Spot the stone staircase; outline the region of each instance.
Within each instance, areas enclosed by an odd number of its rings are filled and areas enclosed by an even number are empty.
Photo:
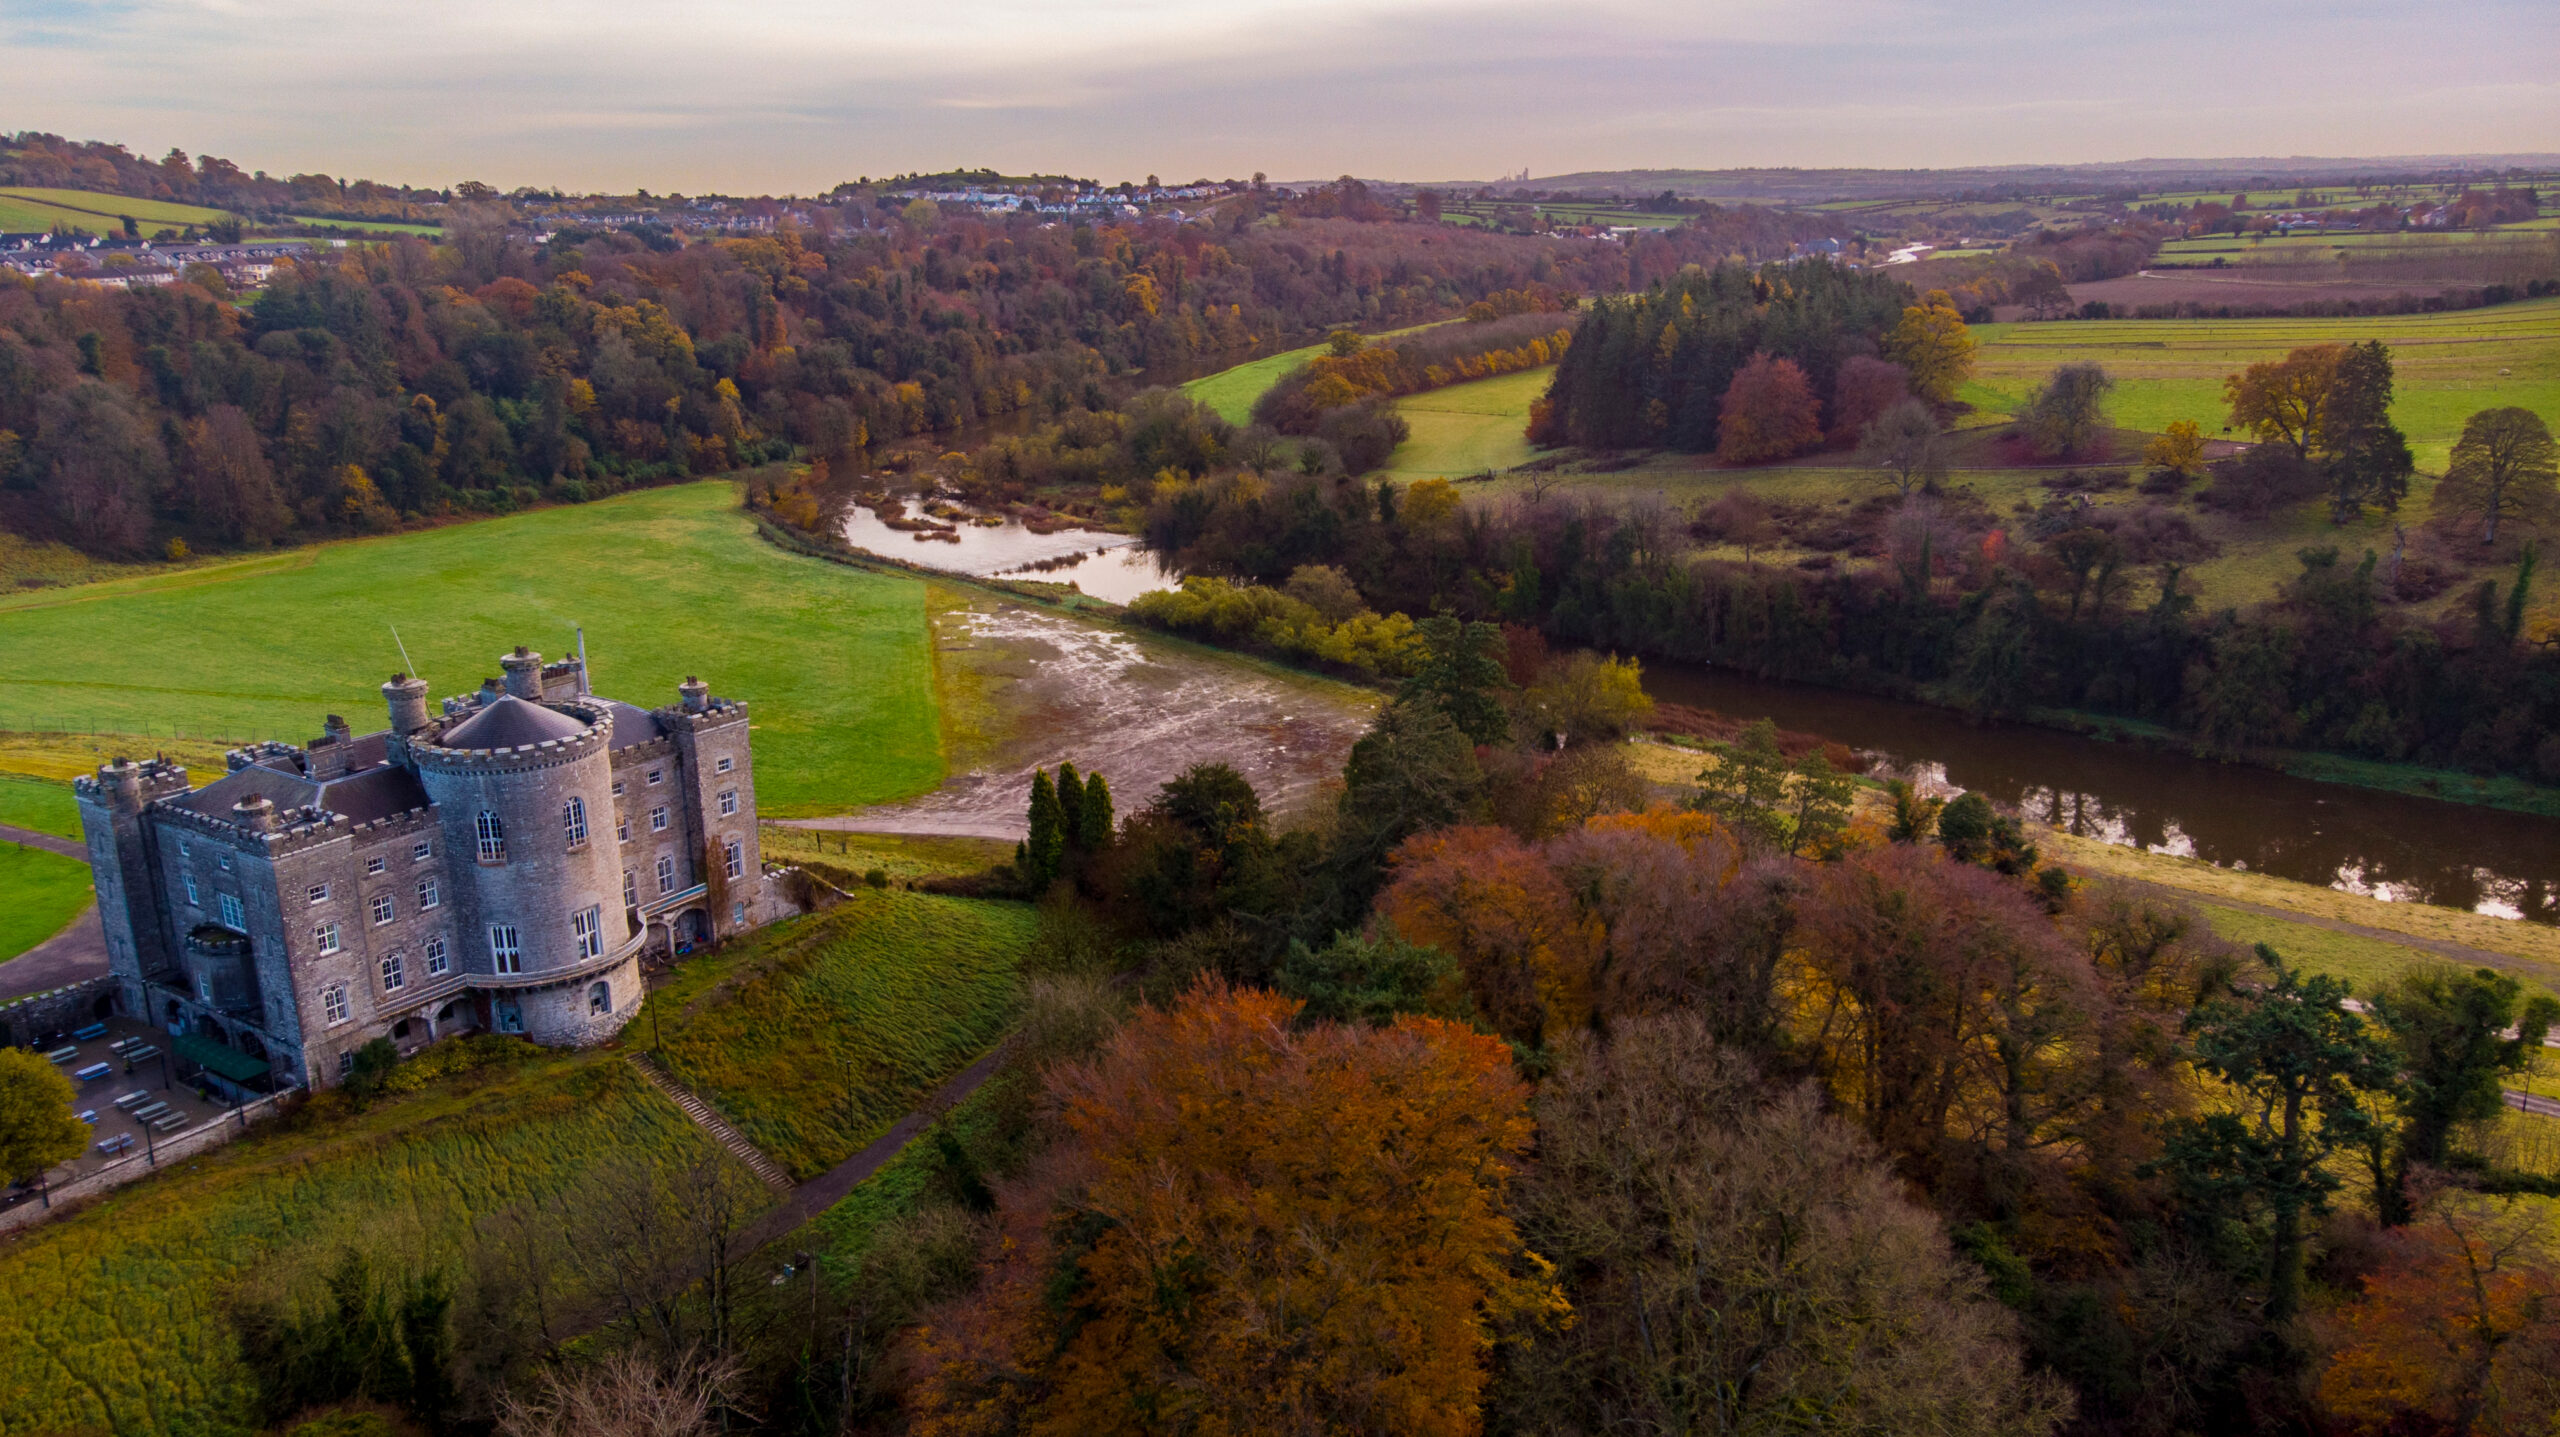
[[[796,1185],[775,1161],[755,1147],[705,1103],[659,1066],[652,1055],[632,1055],[628,1060],[694,1122],[743,1163],[770,1188],[778,1193],[789,1194]]]

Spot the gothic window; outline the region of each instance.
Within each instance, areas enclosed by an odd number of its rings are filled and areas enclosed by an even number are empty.
[[[388,893],[373,895],[370,901],[370,910],[372,921],[376,926],[391,923],[396,915],[394,900]]]
[[[222,893],[217,896],[222,923],[232,929],[245,932],[245,918],[241,901],[236,894]]]
[[[600,916],[600,905],[591,905],[585,909],[571,914],[573,945],[577,957],[583,959],[601,956],[603,949],[603,938]]]
[[[418,889],[418,903],[422,911],[434,909],[440,905],[440,892],[438,882],[433,876],[419,880]]]
[[[489,932],[493,971],[499,974],[515,974],[522,972],[522,959],[518,931],[514,925],[491,925]]]
[[[636,874],[633,869],[624,869],[622,877],[622,895],[625,908],[637,908]]]
[[[570,797],[563,806],[563,821],[568,847],[573,849],[581,847],[586,843],[588,835],[586,812],[582,797]]]
[[[736,790],[723,790],[718,796],[718,813],[723,816],[734,816],[738,809],[738,800]]]
[[[346,1021],[349,1016],[349,1006],[345,984],[332,984],[325,988],[322,995],[326,1022],[334,1024]]]
[[[665,805],[652,807],[650,814],[650,828],[652,832],[664,831],[669,825],[669,810]]]
[[[192,873],[181,873],[186,904],[191,907],[201,907],[196,881]]]
[[[609,1014],[612,1010],[612,1001],[609,983],[599,980],[590,987],[590,1009],[592,1014]]]
[[[477,823],[478,856],[483,861],[502,861],[504,856],[503,829],[499,815],[491,811],[483,811],[478,814]]]
[[[429,939],[424,947],[426,970],[430,976],[440,976],[446,973],[449,967],[446,942],[442,936]]]
[[[322,955],[334,954],[340,950],[340,931],[337,923],[323,923],[316,928],[314,934],[318,953]]]
[[[659,893],[663,895],[675,892],[675,867],[671,857],[662,855],[656,862],[656,874]]]
[[[743,877],[743,851],[741,842],[734,838],[726,840],[724,845],[725,873],[728,878],[735,879]]]
[[[387,992],[396,992],[405,986],[404,960],[402,954],[394,952],[380,961],[382,987]]]

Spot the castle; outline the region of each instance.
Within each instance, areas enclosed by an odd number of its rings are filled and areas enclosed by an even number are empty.
[[[591,694],[582,657],[551,665],[521,646],[500,660],[504,675],[430,713],[425,682],[401,673],[383,685],[390,727],[358,736],[335,714],[307,748],[272,742],[230,752],[227,775],[198,789],[174,763],[117,759],[75,785],[121,1012],[268,1064],[271,1085],[327,1086],[346,1074],[364,1043],[386,1037],[405,1052],[454,1033],[485,1029],[559,1046],[591,1044],[617,1033],[642,1001],[641,957],[750,929],[797,910],[760,861],[746,708],[687,678],[677,703],[651,711]]]

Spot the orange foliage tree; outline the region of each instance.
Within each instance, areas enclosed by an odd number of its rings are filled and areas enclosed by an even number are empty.
[[[2334,1416],[2355,1430],[2393,1433],[2417,1431],[2469,1434],[2549,1433],[2560,1416],[2560,1272],[2555,1272],[2537,1213],[2520,1205],[2491,1209],[2455,1195],[2435,1204],[2428,1223],[2396,1231],[2382,1266],[2366,1278],[2361,1297],[2340,1309],[2331,1323],[2332,1358],[2320,1381],[2319,1396]]]
[[[1728,463],[1747,463],[1786,458],[1813,448],[1821,442],[1820,405],[1807,375],[1793,360],[1758,353],[1737,372],[1723,396],[1718,429],[1718,458]]]
[[[1498,1032],[1527,1047],[1538,1048],[1560,1033],[1584,1025],[1591,1014],[1593,968],[1601,937],[1599,922],[1578,908],[1541,853],[1499,827],[1458,827],[1419,835],[1400,846],[1392,857],[1395,879],[1378,901],[1378,911],[1410,942],[1439,948],[1458,959],[1480,1012]]]
[[[2320,440],[2327,404],[2347,348],[2337,343],[2295,348],[2283,360],[2260,362],[2226,378],[2225,393],[2234,425],[2251,429],[2262,441],[2286,443],[2298,457],[2307,457],[2312,446]]]
[[[1005,1197],[998,1240],[979,1293],[932,1314],[912,1345],[921,1370],[910,1399],[921,1434],[1355,1433],[1474,1434],[1496,1328],[1564,1315],[1546,1264],[1525,1250],[1503,1207],[1513,1165],[1532,1137],[1526,1095],[1502,1043],[1449,1022],[1409,1016],[1386,1028],[1294,1025],[1295,1001],[1207,981],[1166,1010],[1142,1010],[1093,1061],[1054,1070],[1048,1089],[1072,1138]]]

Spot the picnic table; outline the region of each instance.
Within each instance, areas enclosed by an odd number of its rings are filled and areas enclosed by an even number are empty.
[[[77,1046],[65,1046],[48,1052],[46,1056],[49,1061],[57,1065],[71,1061],[79,1056]]]
[[[130,1112],[150,1100],[147,1090],[134,1090],[114,1100],[113,1106],[120,1111]]]
[[[150,1122],[150,1126],[155,1132],[166,1133],[187,1125],[188,1120],[184,1114],[173,1111],[168,1114]]]
[[[103,1061],[91,1064],[76,1070],[74,1074],[75,1078],[84,1083],[106,1076],[113,1071],[112,1064]]]
[[[108,1030],[105,1022],[95,1022],[74,1030],[72,1035],[75,1040],[84,1042],[105,1036]]]
[[[171,1105],[164,1101],[156,1101],[132,1111],[132,1115],[136,1120],[148,1122],[172,1111]]]
[[[94,1126],[98,1120],[98,1115],[95,1109],[82,1110],[76,1115],[80,1121],[85,1124]]]
[[[134,1064],[146,1061],[159,1055],[160,1050],[156,1045],[146,1042],[136,1041],[122,1052],[129,1072]]]
[[[119,1133],[98,1141],[95,1146],[99,1154],[111,1156],[128,1150],[133,1145],[133,1136],[129,1133]]]

